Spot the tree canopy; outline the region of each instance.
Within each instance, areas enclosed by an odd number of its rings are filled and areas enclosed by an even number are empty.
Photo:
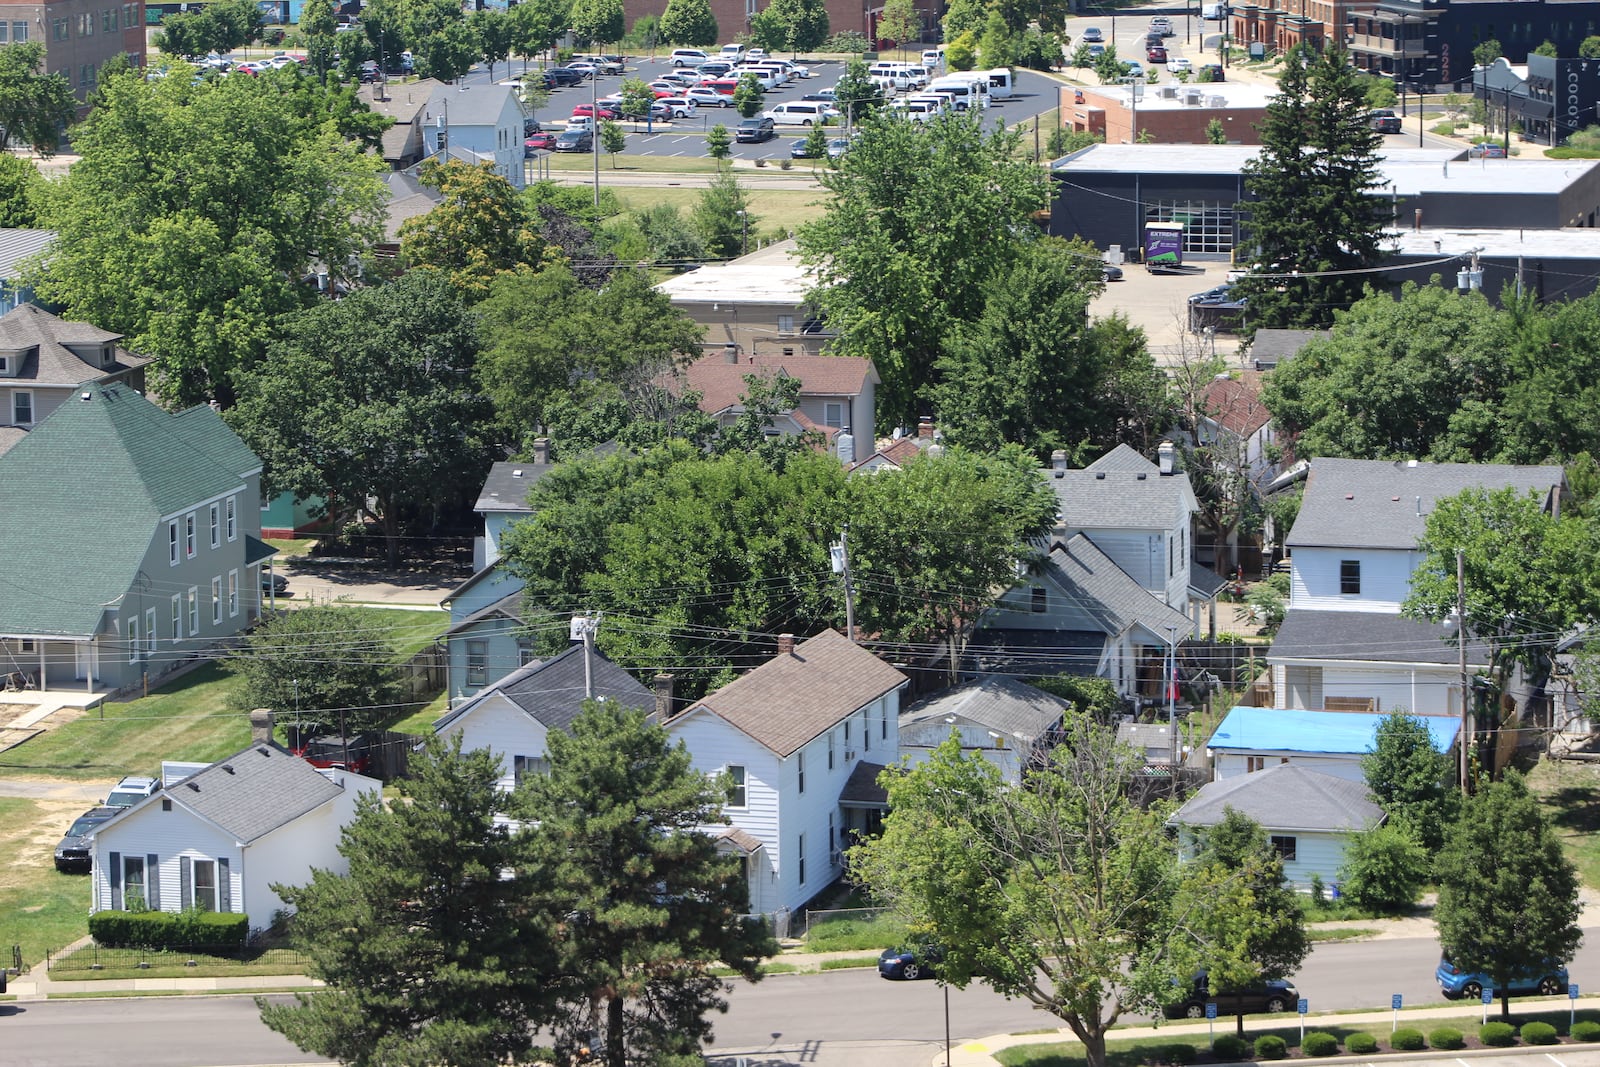
[[[194,83],[180,76],[147,82],[141,72],[128,72],[101,84],[101,103],[73,133],[80,159],[52,191],[48,223],[61,235],[48,259],[35,265],[28,278],[41,299],[64,307],[66,315],[124,334],[130,348],[154,356],[153,385],[166,402],[180,406],[216,399],[226,407],[234,401],[234,372],[260,359],[277,316],[315,302],[317,289],[305,281],[316,261],[336,283],[353,275],[358,259],[381,234],[382,163],[342,137],[330,117],[302,113],[270,79],[232,78]]]
[[[401,678],[389,629],[382,620],[383,611],[344,605],[308,605],[280,613],[253,630],[231,662],[242,683],[235,700],[244,709],[267,708],[274,711],[280,724],[292,722],[313,734],[336,733],[342,726],[347,736],[377,729],[394,719],[401,692]]]
[[[751,20],[751,36],[771,52],[788,51],[794,53],[809,52],[820,48],[829,36],[830,25],[825,3],[821,0],[774,0]]]
[[[479,486],[490,459],[481,438],[491,411],[475,382],[476,323],[447,279],[436,271],[414,270],[390,284],[364,289],[284,318],[263,362],[242,376],[241,401],[228,420],[265,463],[268,491],[289,490],[302,497],[318,496],[376,521],[385,537],[391,566],[398,562],[403,521]]]
[[[1514,979],[1570,962],[1582,939],[1578,876],[1541,809],[1520,775],[1513,770],[1463,803],[1461,817],[1451,826],[1434,868],[1439,894],[1434,915],[1443,952],[1455,966],[1468,972],[1485,972],[1500,995],[1502,1017],[1509,1017],[1509,989]]]
[[[1373,749],[1362,758],[1363,775],[1374,800],[1387,814],[1391,823],[1403,823],[1432,854],[1442,843],[1446,827],[1455,817],[1458,795],[1453,786],[1456,769],[1451,755],[1437,751],[1424,721],[1403,711],[1394,711],[1377,726]]]
[[[1262,151],[1243,168],[1245,187],[1253,195],[1243,227],[1253,270],[1236,284],[1249,305],[1250,327],[1320,327],[1332,322],[1335,311],[1348,307],[1359,296],[1364,279],[1357,271],[1379,264],[1388,208],[1374,196],[1379,184],[1377,151],[1382,137],[1371,127],[1365,95],[1346,53],[1338,47],[1317,50],[1298,45],[1287,57],[1276,95],[1270,99],[1261,131]]]
[[[0,48],[0,151],[9,148],[13,142],[24,144],[45,156],[52,155],[58,146],[63,129],[72,123],[76,115],[76,104],[69,81],[61,73],[45,73],[45,45],[39,41],[21,41]]]
[[[658,29],[661,39],[669,43],[693,47],[705,47],[715,44],[718,39],[718,25],[707,0],[668,0],[658,24]]]
[[[443,198],[432,210],[400,224],[401,251],[412,266],[441,270],[470,301],[484,298],[495,278],[502,273],[534,268],[540,264],[544,247],[536,222],[516,189],[487,162],[475,166],[453,159],[441,164],[432,158],[423,162],[419,176],[420,183],[440,190]]]

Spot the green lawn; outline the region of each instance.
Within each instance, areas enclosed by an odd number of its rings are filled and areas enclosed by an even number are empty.
[[[85,934],[90,891],[87,876],[58,873],[53,866],[53,849],[60,832],[70,823],[72,817],[47,816],[41,804],[32,800],[0,797],[0,854],[8,858],[0,866],[0,949],[4,949],[9,964],[9,946],[20,944],[24,961],[31,965],[42,961],[46,953],[58,950]]]
[[[428,703],[394,723],[389,729],[399,732],[425,735],[432,732],[432,725],[449,707],[448,693],[444,692]]]
[[[306,556],[317,542],[317,538],[307,538],[287,539],[265,538],[266,543],[277,550],[279,559]]]
[[[791,230],[823,215],[823,191],[793,190],[767,190],[758,187],[746,189],[751,211],[761,232],[766,232],[777,225]],[[625,209],[635,210],[661,203],[673,204],[685,212],[691,211],[700,198],[700,189],[675,186],[671,187],[618,187],[613,190]]]
[[[88,944],[52,963],[52,976],[60,980],[87,981],[135,978],[223,977],[266,975],[286,975],[303,973],[308,965],[308,959],[291,948],[268,948],[253,951],[239,959],[183,952],[129,949],[110,949]]]
[[[805,952],[825,952],[879,950],[899,944],[906,936],[905,924],[897,917],[885,912],[870,918],[835,918],[812,924],[805,938]]]
[[[1537,765],[1528,777],[1529,786],[1543,801],[1546,814],[1560,838],[1566,855],[1577,867],[1583,883],[1592,888],[1600,888],[1600,820],[1600,766],[1576,762],[1546,761]]]
[[[374,620],[391,626],[390,638],[396,648],[398,660],[403,662],[440,638],[449,627],[449,613],[433,609],[411,610],[370,609]]]

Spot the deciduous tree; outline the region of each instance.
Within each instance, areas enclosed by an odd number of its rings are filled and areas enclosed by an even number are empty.
[[[829,20],[823,0],[773,0],[752,22],[752,34],[756,35],[758,29],[764,46],[769,52],[788,51],[795,54],[817,50],[828,39]]]
[[[502,273],[536,268],[542,260],[543,242],[516,189],[488,163],[472,165],[452,159],[442,164],[432,159],[423,162],[418,180],[441,191],[443,198],[430,212],[405,221],[400,227],[401,251],[412,266],[435,269],[446,273],[455,287],[471,301],[486,296],[495,277]]]
[[[705,47],[715,44],[718,39],[718,25],[707,0],[668,0],[658,25],[661,39],[669,43],[691,47]]]
[[[616,122],[612,120],[603,120],[600,125],[600,140],[602,148],[610,155],[612,168],[616,169],[616,158],[624,149],[626,145],[626,138],[622,127]]]
[[[537,874],[537,896],[544,914],[561,917],[549,940],[562,970],[548,991],[559,999],[560,1013],[553,1025],[558,1058],[588,1044],[590,1033],[601,1034],[598,1061],[614,1067],[697,1055],[713,1035],[707,1013],[725,1010],[730,985],[713,970],[724,967],[749,983],[760,979],[759,962],[778,949],[761,920],[750,916],[747,880],[739,857],[722,854],[706,828],[723,823],[724,785],[692,770],[690,754],[642,711],[590,700],[568,732],[553,729],[548,736],[549,774],[525,778],[516,809],[526,828],[519,842],[521,857]]]
[[[243,709],[266,708],[275,711],[279,724],[291,723],[311,728],[311,734],[336,733],[342,724],[348,735],[378,729],[395,718],[395,705],[402,696],[401,677],[390,629],[382,611],[345,605],[307,605],[277,614],[251,632],[243,647],[229,659],[242,684],[234,700]]]
[[[1362,758],[1363,775],[1375,802],[1386,811],[1391,823],[1403,823],[1431,855],[1442,844],[1446,827],[1454,820],[1459,798],[1452,786],[1456,771],[1451,755],[1437,751],[1424,721],[1400,710],[1389,714],[1378,726],[1372,750]]]
[[[762,111],[763,92],[757,76],[752,72],[746,72],[740,76],[733,95],[733,105],[740,115],[745,118],[753,118]]]
[[[915,0],[885,0],[876,25],[877,36],[895,43],[903,53],[909,44],[920,42],[922,26],[921,14],[916,7]]]
[[[756,228],[758,218],[750,211],[748,193],[731,170],[718,173],[699,194],[691,214],[691,220],[699,233],[707,254],[712,257],[728,259],[744,254],[748,232]]]
[[[569,0],[525,0],[511,10],[514,30],[514,50],[526,60],[531,55],[549,49],[568,25]]]
[[[731,154],[732,139],[727,126],[722,123],[717,123],[708,131],[706,139],[708,152],[717,162],[720,174],[722,162]]]
[[[595,44],[619,41],[625,32],[625,20],[622,0],[572,0],[569,12],[570,27],[576,39],[582,42]]]
[[[486,8],[473,13],[469,20],[469,25],[477,42],[480,53],[488,68],[490,80],[494,80],[494,67],[497,62],[507,59],[509,67],[509,56],[516,40],[517,32],[513,16],[509,11],[492,8]]]
[[[61,73],[46,73],[44,69],[45,47],[42,42],[22,41],[0,48],[0,150],[5,150],[15,143],[25,144],[45,156],[52,155],[59,144],[61,133],[75,119],[76,105],[69,82]]]
[[[853,57],[846,62],[845,70],[835,88],[835,101],[848,126],[866,119],[882,106],[884,99],[883,91],[870,77],[866,63],[859,57]]]
[[[335,64],[335,56],[339,51],[337,40],[337,24],[334,16],[332,0],[306,0],[302,7],[301,17],[298,26],[306,51],[307,61],[312,73],[319,79],[325,77]]]
[[[1417,839],[1411,826],[1392,821],[1349,836],[1339,874],[1341,890],[1357,907],[1391,913],[1403,911],[1413,905],[1429,876],[1430,866],[1428,851]]]
[[[1460,818],[1452,825],[1433,867],[1439,893],[1434,915],[1445,956],[1460,970],[1485,973],[1500,995],[1502,1018],[1509,1017],[1509,988],[1515,980],[1531,973],[1542,974],[1571,960],[1582,939],[1578,876],[1536,800],[1519,774],[1511,770],[1502,781],[1490,783],[1463,804]]]

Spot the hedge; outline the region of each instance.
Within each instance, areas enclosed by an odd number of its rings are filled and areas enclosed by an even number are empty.
[[[1338,1039],[1332,1034],[1321,1032],[1313,1032],[1305,1035],[1301,1044],[1302,1052],[1308,1057],[1323,1057],[1335,1055],[1339,1050]]]
[[[1428,1044],[1435,1049],[1442,1050],[1458,1050],[1464,1048],[1465,1042],[1463,1033],[1456,1029],[1448,1027],[1440,1027],[1430,1032],[1428,1036]]]
[[[1220,1061],[1238,1061],[1250,1055],[1250,1046],[1246,1041],[1235,1035],[1224,1035],[1215,1039],[1213,1046],[1213,1052]]]
[[[1508,1023],[1495,1020],[1480,1027],[1479,1038],[1484,1045],[1494,1047],[1508,1047],[1515,1044],[1516,1036],[1516,1029]]]
[[[1556,1028],[1548,1023],[1537,1021],[1525,1023],[1521,1028],[1520,1033],[1521,1040],[1530,1045],[1550,1045],[1557,1044],[1559,1040]]]
[[[1368,1055],[1376,1053],[1379,1047],[1377,1039],[1374,1035],[1359,1030],[1349,1035],[1345,1042],[1346,1049],[1349,1053],[1357,1055]]]
[[[1277,1060],[1285,1058],[1287,1054],[1287,1044],[1283,1038],[1276,1035],[1268,1034],[1255,1039],[1255,1054],[1258,1058],[1268,1060]]]
[[[1424,1036],[1419,1030],[1408,1028],[1400,1028],[1393,1032],[1390,1039],[1390,1047],[1397,1051],[1417,1051],[1425,1048]]]
[[[158,948],[203,947],[218,949],[244,949],[248,938],[249,920],[246,914],[206,912],[195,910],[179,913],[156,911],[132,912],[107,910],[89,916],[89,932],[101,946]]]
[[[1571,1035],[1575,1041],[1588,1042],[1600,1040],[1600,1023],[1592,1020],[1580,1020],[1572,1026]]]
[[[1176,1043],[1166,1047],[1162,1053],[1162,1060],[1172,1067],[1186,1067],[1194,1062],[1197,1056],[1197,1051],[1193,1045],[1185,1043]]]

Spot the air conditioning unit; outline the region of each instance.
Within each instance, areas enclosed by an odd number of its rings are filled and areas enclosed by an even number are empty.
[[[853,751],[845,751],[844,757],[847,762],[855,759],[857,754]]]
[[[829,858],[830,865],[836,867],[842,865],[842,852],[838,849],[834,849],[830,851]]]

